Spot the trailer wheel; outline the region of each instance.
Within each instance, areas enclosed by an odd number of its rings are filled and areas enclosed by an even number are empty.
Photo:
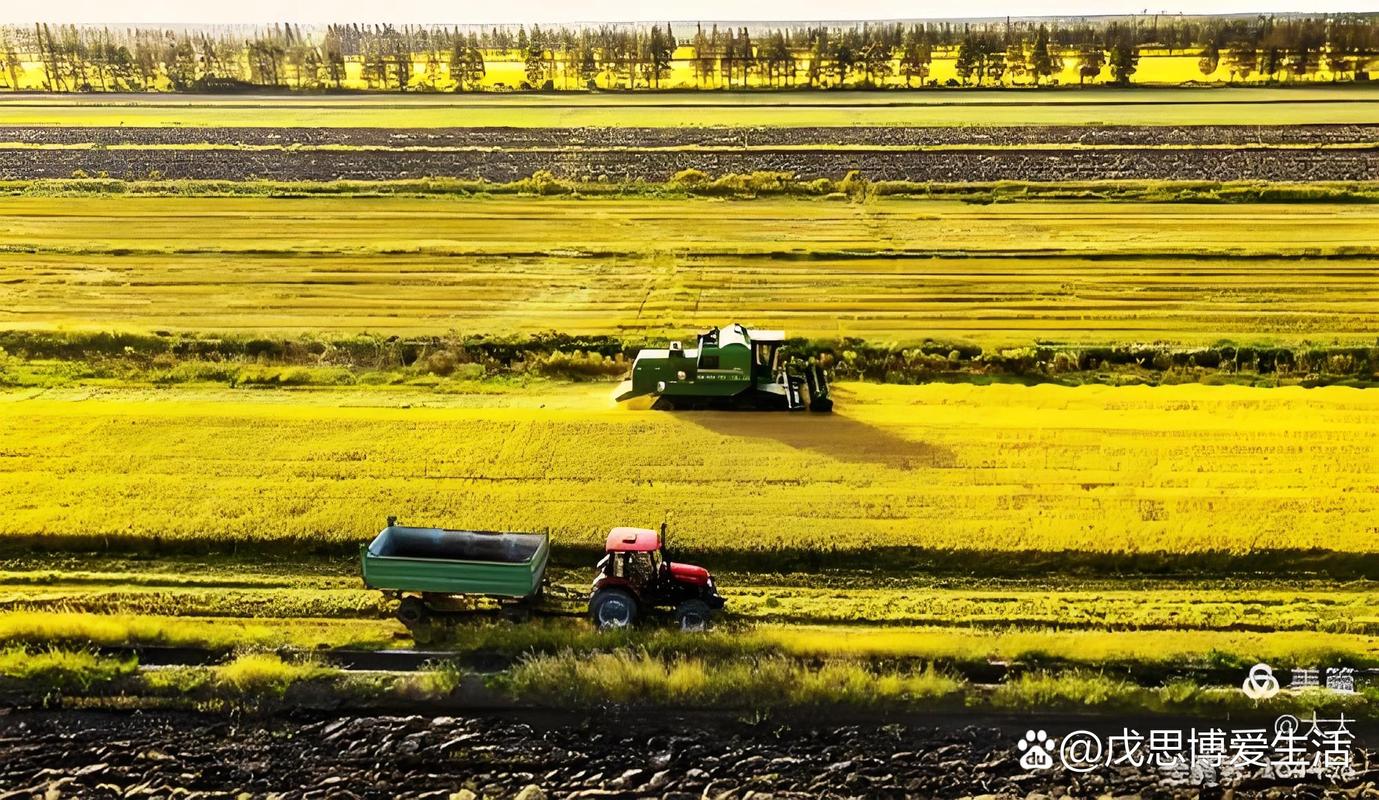
[[[499,609],[499,613],[502,618],[507,621],[517,623],[530,621],[532,614],[531,608],[528,604],[519,602],[520,603],[506,603],[501,605]]]
[[[427,608],[421,599],[414,597],[407,597],[402,600],[396,612],[397,619],[409,628],[419,625],[427,618]]]
[[[711,612],[708,606],[704,601],[697,599],[691,599],[683,602],[675,609],[674,616],[675,622],[682,631],[691,632],[701,632],[707,630],[710,624]]]
[[[413,644],[417,647],[425,647],[430,645],[438,639],[438,633],[433,625],[424,624],[415,626],[410,628]]]
[[[628,591],[618,588],[609,588],[600,591],[591,599],[589,608],[594,624],[601,629],[630,627],[635,623],[638,611],[637,601]]]

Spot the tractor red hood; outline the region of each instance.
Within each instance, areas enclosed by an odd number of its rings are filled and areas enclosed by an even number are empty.
[[[706,585],[710,577],[708,570],[698,566],[689,564],[670,562],[669,569],[672,577],[678,581],[700,585]]]

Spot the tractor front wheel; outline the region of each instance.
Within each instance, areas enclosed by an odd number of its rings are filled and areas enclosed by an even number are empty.
[[[637,602],[630,592],[620,588],[608,588],[600,591],[591,599],[589,609],[594,624],[600,629],[621,628],[630,627],[635,623],[638,611]]]
[[[701,632],[707,630],[710,624],[711,612],[708,606],[704,601],[697,599],[691,599],[683,602],[675,609],[674,616],[675,621],[682,631],[691,632]]]

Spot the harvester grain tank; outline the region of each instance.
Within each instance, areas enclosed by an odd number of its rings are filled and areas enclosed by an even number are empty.
[[[636,355],[630,377],[617,388],[615,399],[621,403],[641,396],[654,398],[653,408],[670,410],[675,409],[726,408],[736,409],[832,411],[832,400],[824,372],[817,362],[811,361],[798,368],[785,362],[782,352],[785,337],[782,331],[750,329],[735,323],[725,328],[714,328],[698,336],[695,347],[687,348],[674,341],[665,349],[643,349]]]

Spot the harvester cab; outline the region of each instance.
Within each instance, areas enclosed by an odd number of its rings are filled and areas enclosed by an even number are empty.
[[[774,330],[755,330],[736,323],[725,328],[713,328],[699,335],[695,347],[687,348],[674,341],[665,349],[643,349],[635,358],[630,377],[617,388],[615,399],[620,402],[647,396],[654,398],[653,408],[670,410],[677,409],[721,408],[741,409],[832,411],[832,400],[824,372],[817,362],[811,361],[797,370],[783,358],[784,332]]]
[[[631,627],[646,610],[657,608],[672,608],[675,623],[684,630],[703,630],[709,625],[712,615],[723,608],[725,600],[718,592],[713,576],[703,567],[669,560],[665,548],[665,524],[659,530],[622,527],[612,529],[607,538],[605,555],[599,563],[590,598],[589,611],[594,623],[601,628]]]

